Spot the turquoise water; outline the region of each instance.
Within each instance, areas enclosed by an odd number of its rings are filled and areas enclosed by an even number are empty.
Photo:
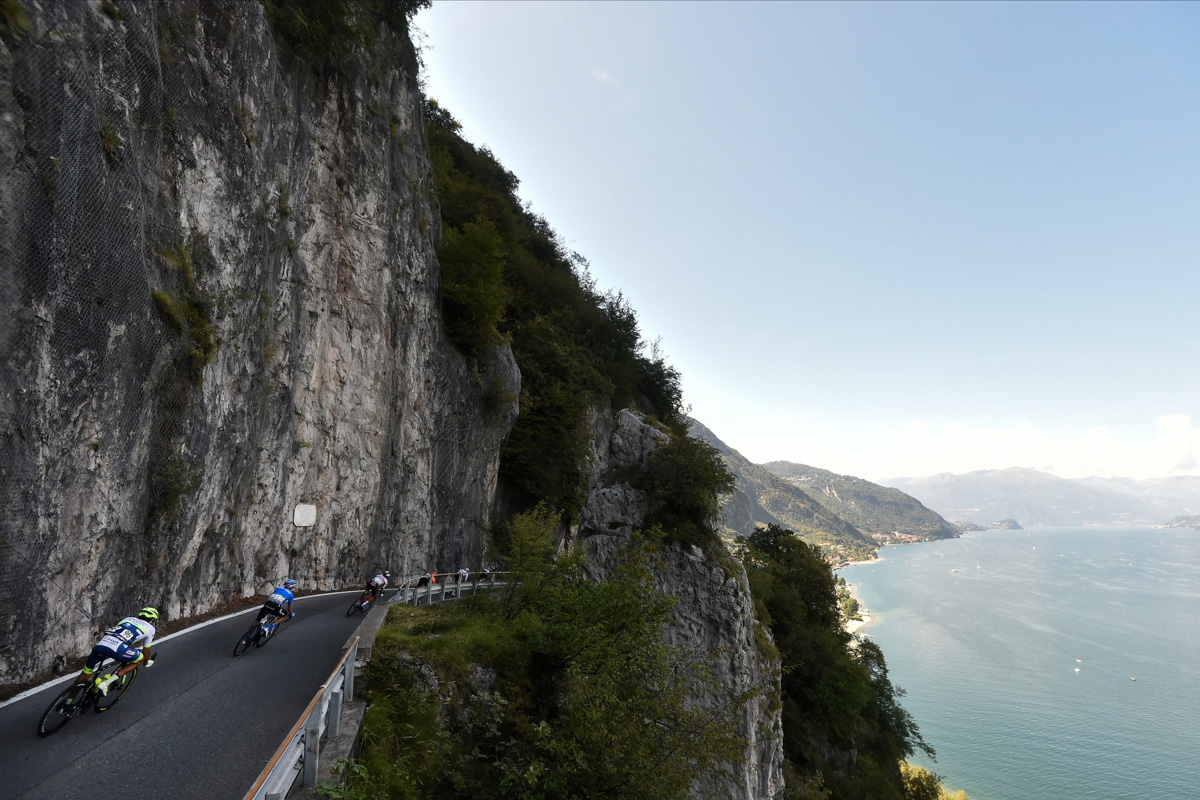
[[[936,763],[914,759],[942,775],[948,788],[966,790],[971,800],[1053,800],[1148,798],[1156,800],[1200,799],[1200,531],[1139,528],[1061,528],[971,533],[960,539],[884,548],[880,563],[854,565],[841,571],[875,620],[863,630],[883,648],[893,683],[908,691],[903,702],[938,755]]]

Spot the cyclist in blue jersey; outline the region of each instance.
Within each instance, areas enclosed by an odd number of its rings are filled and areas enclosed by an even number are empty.
[[[290,578],[285,580],[281,586],[275,588],[260,611],[256,621],[261,621],[271,617],[276,624],[284,619],[290,619],[296,615],[292,610],[292,604],[294,600],[294,590],[297,586],[297,582]]]
[[[124,664],[117,671],[96,683],[100,693],[106,695],[111,684],[124,680],[127,674],[140,665],[152,666],[155,654],[148,652],[157,631],[153,623],[161,619],[157,607],[143,607],[136,616],[125,618],[109,629],[94,647],[77,679],[76,684],[85,684],[90,681],[97,666],[106,659],[114,659]]]

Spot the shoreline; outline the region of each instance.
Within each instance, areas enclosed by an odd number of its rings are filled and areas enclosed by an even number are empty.
[[[859,612],[861,619],[855,620],[847,620],[844,625],[846,632],[852,635],[858,635],[858,632],[875,621],[873,617],[866,613]]]
[[[836,572],[847,567],[865,564],[870,564],[879,563],[884,560],[882,556],[877,554],[874,558],[864,560],[850,561],[846,561],[831,568]]]
[[[860,619],[846,620],[843,625],[844,630],[851,635],[858,635],[859,631],[871,624],[876,620],[871,615],[869,609],[865,607],[857,593],[857,587],[853,584],[846,582],[847,588],[853,598],[859,602],[859,612]],[[875,563],[873,562],[856,562],[859,563]]]

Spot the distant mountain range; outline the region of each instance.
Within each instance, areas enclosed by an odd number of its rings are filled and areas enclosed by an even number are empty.
[[[1200,514],[1200,477],[1182,477],[1141,480],[1122,478],[1100,478],[1066,479],[1032,469],[1011,468],[1000,470],[984,470],[961,474],[944,473],[924,478],[898,478],[887,480],[884,484],[912,495],[950,520],[961,520],[986,525],[1005,518],[1016,520],[1023,527],[1109,524],[1164,524],[1172,517]]]
[[[735,478],[735,491],[724,507],[723,523],[726,536],[749,535],[760,525],[775,524],[793,531],[808,542],[829,546],[850,558],[866,557],[883,541],[921,541],[958,535],[957,529],[941,517],[902,492],[863,480],[789,462],[775,462],[771,465],[755,465],[721,440],[701,423],[692,420],[690,434],[718,449]]]

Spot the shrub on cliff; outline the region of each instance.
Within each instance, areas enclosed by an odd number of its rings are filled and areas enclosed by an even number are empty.
[[[521,579],[505,597],[472,599],[457,606],[415,609],[395,607],[376,641],[367,676],[370,695],[360,764],[348,772],[352,796],[462,798],[603,797],[637,799],[687,797],[693,780],[716,765],[737,760],[743,748],[735,733],[736,699],[717,711],[692,707],[686,699],[697,686],[712,686],[711,675],[699,655],[672,649],[665,644],[664,625],[675,601],[654,588],[646,566],[649,544],[636,542],[609,581],[597,584],[585,579],[578,553],[553,558],[555,516],[540,507],[515,519],[509,537],[513,566]]]

